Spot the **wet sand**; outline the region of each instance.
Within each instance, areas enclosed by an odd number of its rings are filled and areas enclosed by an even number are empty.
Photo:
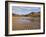
[[[40,17],[18,17],[12,16],[12,30],[27,30],[36,29],[40,29]]]

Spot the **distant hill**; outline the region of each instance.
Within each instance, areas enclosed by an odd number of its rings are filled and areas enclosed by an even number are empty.
[[[13,16],[40,16],[40,12],[32,12],[26,15],[20,15],[12,13]]]

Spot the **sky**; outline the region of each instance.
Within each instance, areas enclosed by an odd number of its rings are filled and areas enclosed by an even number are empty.
[[[28,13],[35,12],[40,12],[40,7],[28,7],[16,6],[12,6],[12,10],[14,14],[23,15],[30,14]]]

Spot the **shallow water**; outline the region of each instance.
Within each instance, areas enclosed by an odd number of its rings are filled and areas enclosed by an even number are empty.
[[[14,21],[17,23],[24,24],[24,25],[30,23],[31,25],[31,18],[29,21],[29,17],[24,17],[20,18]]]

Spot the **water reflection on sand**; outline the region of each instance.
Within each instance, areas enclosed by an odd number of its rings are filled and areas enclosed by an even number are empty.
[[[22,17],[18,19],[14,22],[19,23],[25,25],[25,24],[29,24],[30,23],[31,25],[31,18],[29,21],[29,17]]]

